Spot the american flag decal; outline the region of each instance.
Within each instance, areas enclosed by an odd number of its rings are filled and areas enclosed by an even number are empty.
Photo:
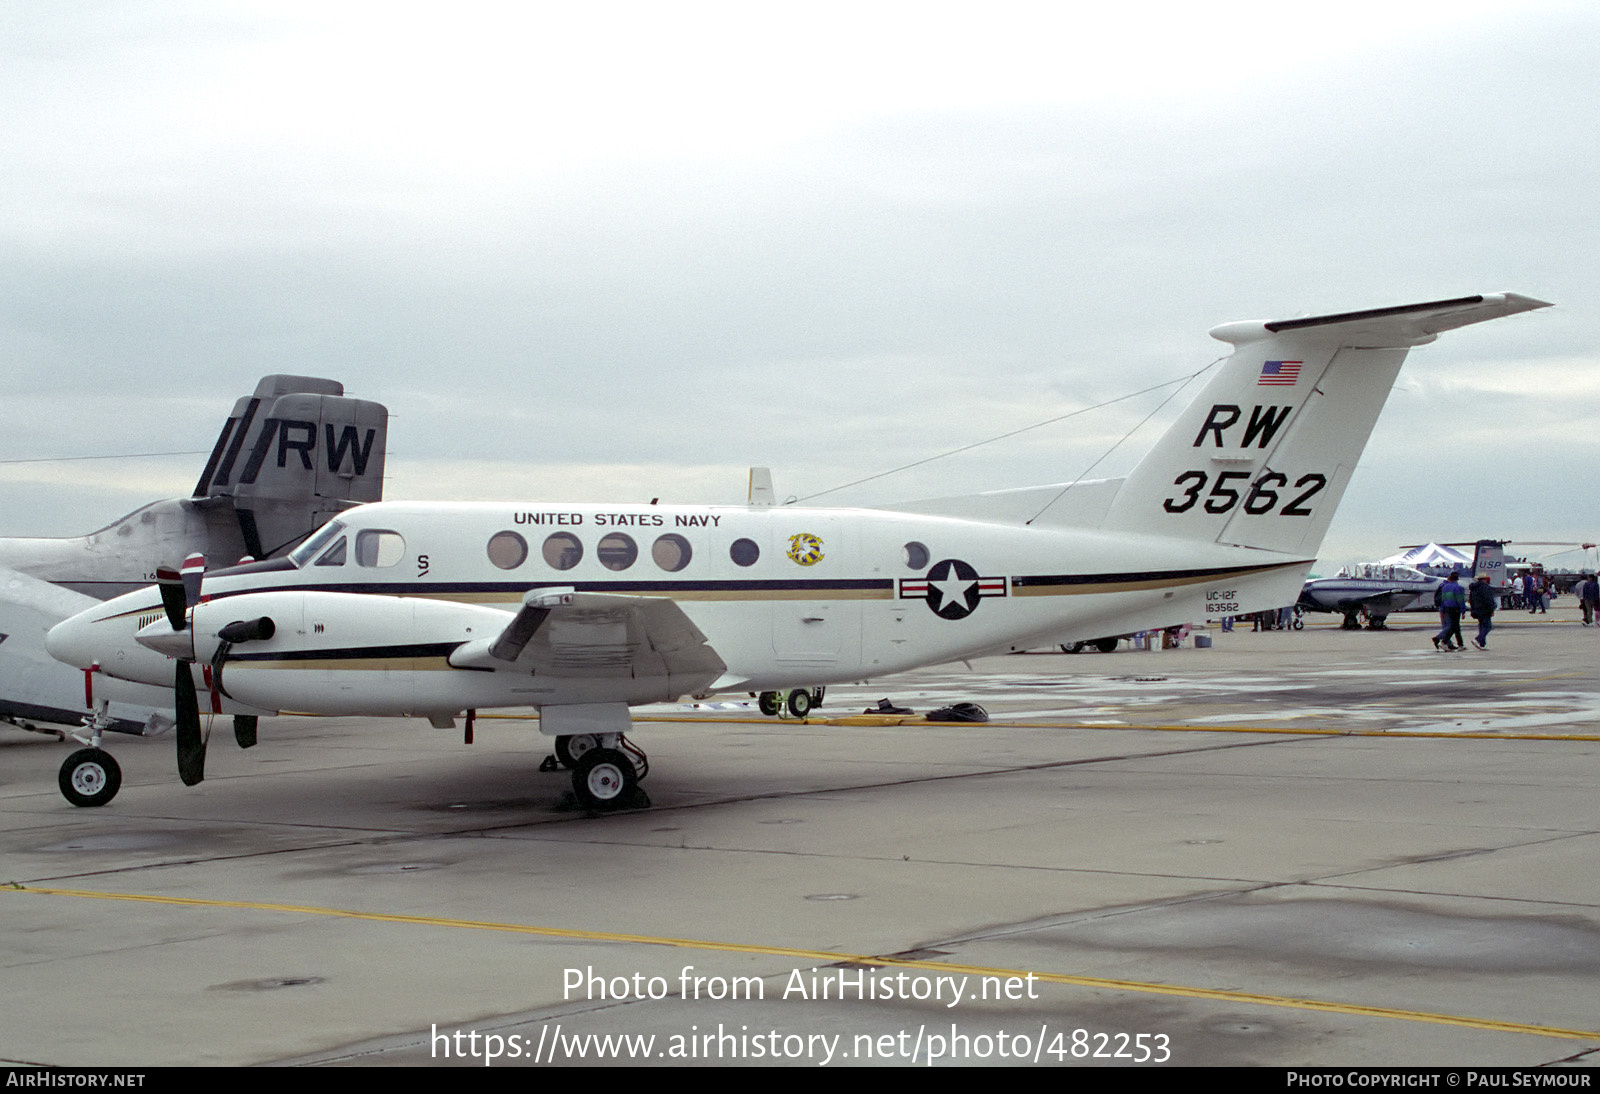
[[[1268,361],[1263,364],[1257,386],[1292,386],[1297,382],[1303,361]]]

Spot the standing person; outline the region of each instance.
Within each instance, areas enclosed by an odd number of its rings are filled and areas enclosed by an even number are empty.
[[[1536,610],[1537,599],[1535,578],[1531,572],[1524,572],[1521,582],[1524,604],[1529,614],[1533,614]]]
[[[1460,627],[1460,618],[1466,606],[1466,592],[1459,583],[1460,571],[1452,571],[1440,591],[1441,631],[1432,639],[1436,650],[1458,651],[1465,646]]]
[[[1478,634],[1474,637],[1474,645],[1481,650],[1487,650],[1486,640],[1492,628],[1492,619],[1495,609],[1495,597],[1489,585],[1489,576],[1485,573],[1480,573],[1470,588],[1468,597],[1471,615],[1479,622]]]
[[[1582,624],[1588,626],[1600,620],[1600,582],[1595,573],[1586,573],[1579,587],[1580,604],[1582,611]]]

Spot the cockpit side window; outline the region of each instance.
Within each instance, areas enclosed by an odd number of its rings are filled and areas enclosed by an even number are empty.
[[[315,565],[320,567],[325,566],[341,566],[345,564],[347,552],[347,539],[342,536],[316,560]]]
[[[355,553],[357,565],[365,567],[386,568],[396,565],[405,555],[405,541],[399,533],[389,530],[369,530],[357,532]]]

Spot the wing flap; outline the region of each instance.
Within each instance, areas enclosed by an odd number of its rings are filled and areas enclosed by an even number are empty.
[[[701,691],[726,671],[726,665],[682,608],[671,599],[577,592],[566,588],[530,590],[521,608],[497,637],[467,643],[451,654],[450,663],[459,668],[523,672],[536,676],[605,680],[624,679],[662,679],[666,691],[681,695]]]

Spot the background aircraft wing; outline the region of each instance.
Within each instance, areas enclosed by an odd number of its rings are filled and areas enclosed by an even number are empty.
[[[1347,612],[1364,608],[1371,614],[1390,614],[1410,606],[1418,600],[1421,595],[1416,590],[1396,589],[1344,599],[1338,602],[1337,610]]]
[[[0,718],[10,721],[75,727],[89,714],[84,672],[55,660],[44,648],[44,635],[55,624],[101,602],[95,599],[6,568],[0,568]],[[166,690],[98,676],[93,683],[97,698],[110,700],[109,712],[115,722],[103,728],[135,734],[162,729],[171,724],[171,695]]]

